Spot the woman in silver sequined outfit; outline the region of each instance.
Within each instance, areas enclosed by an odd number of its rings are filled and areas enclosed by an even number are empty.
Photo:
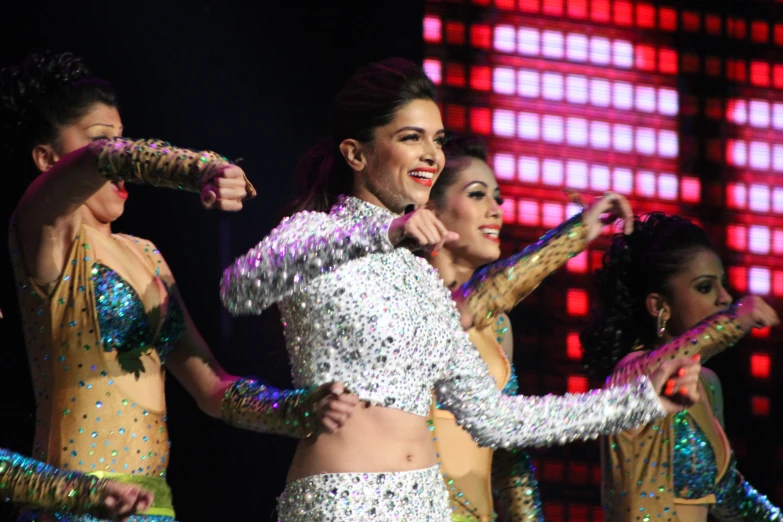
[[[444,522],[451,520],[448,499],[425,420],[435,391],[438,400],[477,441],[487,447],[540,446],[594,438],[605,432],[616,432],[663,416],[675,406],[658,398],[664,382],[682,367],[684,376],[672,379],[694,400],[696,363],[668,361],[658,373],[618,388],[577,395],[537,397],[508,396],[501,394],[463,329],[457,306],[432,266],[402,246],[413,244],[439,249],[444,241],[456,238],[425,208],[401,215],[408,205],[426,205],[432,183],[443,167],[443,128],[433,85],[418,66],[404,60],[392,59],[362,68],[335,98],[330,115],[330,135],[300,163],[302,197],[296,212],[224,273],[221,291],[225,305],[235,315],[259,313],[274,303],[280,305],[294,381],[298,387],[307,388],[336,379],[366,402],[337,433],[308,438],[299,444],[279,506],[279,519],[285,522],[392,520]],[[582,243],[600,233],[599,213],[615,210],[616,199],[607,198],[570,228],[564,244]],[[557,233],[541,241],[559,241]],[[546,268],[546,258],[536,263]]]

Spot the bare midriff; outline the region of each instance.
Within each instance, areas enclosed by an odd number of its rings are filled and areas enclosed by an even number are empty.
[[[437,459],[427,424],[427,417],[417,415],[393,408],[359,405],[351,417],[339,431],[333,434],[323,434],[302,440],[299,444],[288,474],[288,482],[319,474],[363,472],[401,472],[428,468],[437,465]]]

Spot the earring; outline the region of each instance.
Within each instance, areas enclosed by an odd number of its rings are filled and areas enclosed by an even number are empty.
[[[658,330],[657,334],[659,338],[662,338],[664,333],[666,329],[667,321],[666,319],[663,319],[663,310],[662,308],[659,312],[657,319],[657,326]]]

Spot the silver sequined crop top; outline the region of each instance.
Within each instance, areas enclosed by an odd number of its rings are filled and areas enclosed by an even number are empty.
[[[396,214],[355,198],[342,196],[329,214],[304,211],[284,220],[271,234],[226,270],[221,283],[222,301],[233,315],[258,314],[273,303],[279,303],[295,386],[305,388],[339,380],[363,400],[423,416],[428,415],[433,388],[441,405],[482,445],[494,447],[564,443],[634,427],[666,415],[648,377],[643,377],[627,386],[563,396],[528,397],[503,395],[495,385],[481,357],[461,327],[456,306],[434,268],[408,250],[394,247],[388,240],[388,228]]]

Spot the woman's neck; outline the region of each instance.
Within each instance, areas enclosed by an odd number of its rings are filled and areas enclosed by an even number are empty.
[[[664,345],[672,341],[675,337],[676,336],[671,335],[667,330],[663,335],[662,337],[657,337],[654,346],[655,349],[659,348]]]
[[[458,288],[469,280],[478,267],[472,263],[458,256],[447,248],[442,248],[435,257],[427,256],[429,263],[437,269],[444,283],[444,285],[451,289]]]
[[[111,236],[112,232],[110,222],[103,222],[97,219],[91,210],[84,204],[80,207],[79,212],[82,224],[86,225],[104,235]]]
[[[400,215],[404,213],[405,209],[404,205],[400,208],[393,208],[395,205],[388,204],[380,199],[376,193],[365,186],[356,179],[355,178],[353,189],[350,195],[376,206],[386,209],[396,214]]]

